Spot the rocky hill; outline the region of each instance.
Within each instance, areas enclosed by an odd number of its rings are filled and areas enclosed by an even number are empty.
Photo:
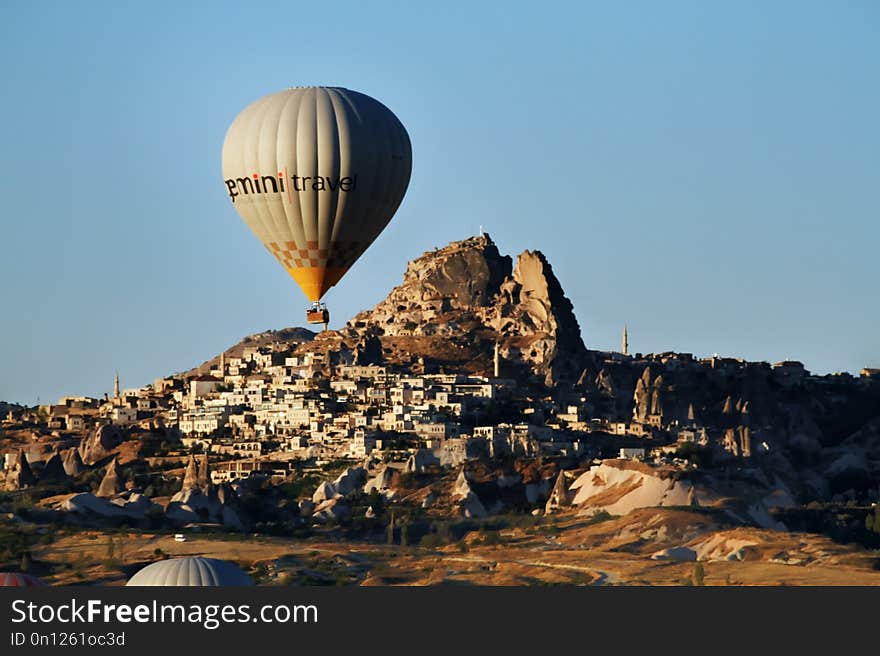
[[[800,499],[831,498],[837,495],[876,493],[880,470],[880,379],[847,375],[812,376],[797,362],[770,363],[718,358],[698,359],[689,354],[665,353],[633,356],[587,350],[571,305],[545,256],[538,251],[525,251],[514,260],[500,252],[487,234],[429,251],[408,264],[402,283],[376,306],[355,316],[344,329],[324,337],[323,344],[355,348],[369,339],[379,343],[386,363],[490,375],[495,344],[501,355],[501,375],[544,384],[559,402],[586,403],[591,416],[613,421],[647,425],[654,419],[665,429],[657,437],[674,441],[679,429],[692,430],[694,437],[693,451],[700,456],[701,466],[719,469],[744,465],[761,481],[783,480]]]
[[[330,376],[335,363],[384,364],[414,373],[441,372],[492,375],[495,348],[500,352],[500,377],[513,378],[532,395],[552,395],[558,408],[567,402],[585,406],[590,417],[640,426],[659,425],[655,439],[674,443],[680,429],[692,432],[691,454],[704,468],[721,469],[746,465],[746,471],[772,488],[777,477],[801,500],[830,499],[837,495],[876,496],[880,474],[880,377],[872,375],[858,377],[847,374],[812,376],[797,362],[770,363],[718,358],[699,359],[685,353],[628,355],[587,350],[572,306],[546,257],[539,251],[524,251],[515,260],[501,253],[487,233],[428,251],[409,263],[401,281],[379,304],[354,316],[342,329],[316,334],[297,327],[250,336],[226,352],[227,356],[239,354],[246,346],[270,346],[275,350],[322,351]]]
[[[508,374],[528,371],[548,385],[576,380],[590,361],[573,308],[545,256],[540,251],[525,251],[517,257],[515,266],[509,256],[501,255],[487,233],[426,253],[408,264],[402,283],[371,310],[362,312],[349,321],[343,335],[377,335],[383,343],[409,338],[408,347],[416,355],[429,360],[450,341],[477,359],[482,357],[488,370],[496,343]]]
[[[499,349],[501,376],[550,385],[575,382],[594,361],[584,344],[572,306],[546,257],[539,251],[524,251],[514,262],[510,256],[501,255],[488,233],[429,251],[409,263],[401,283],[373,308],[359,313],[340,330],[315,333],[304,328],[287,328],[250,335],[223,352],[227,358],[240,355],[247,347],[267,347],[280,351],[295,349],[324,352],[328,362],[382,363],[404,367],[414,372],[456,372],[492,375],[495,345]],[[209,369],[220,361],[218,355],[182,375],[187,376]]]
[[[725,485],[745,480],[763,495],[782,488],[799,502],[877,498],[880,475],[880,378],[868,369],[866,375],[811,376],[798,362],[769,363],[717,358],[698,359],[687,353],[626,354],[591,351],[586,347],[571,304],[546,257],[538,251],[525,251],[514,259],[501,253],[488,234],[482,234],[425,253],[408,263],[401,283],[373,308],[359,313],[338,330],[315,333],[302,327],[272,330],[250,336],[225,351],[226,357],[240,356],[247,347],[267,347],[281,354],[321,353],[318,366],[328,378],[339,364],[381,364],[412,373],[459,373],[492,376],[497,348],[501,377],[515,379],[519,387],[518,401],[506,407],[506,421],[551,422],[570,405],[582,408],[586,417],[626,427],[627,436],[616,440],[643,441],[631,431],[650,437],[647,446],[680,445],[682,454],[702,469],[719,474]],[[543,399],[540,416],[517,414],[536,399]],[[602,444],[601,432],[593,432],[590,443]],[[203,364],[202,371],[218,363],[219,355]]]

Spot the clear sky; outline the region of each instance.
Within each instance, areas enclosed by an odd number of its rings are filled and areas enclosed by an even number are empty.
[[[304,323],[305,297],[241,222],[229,201],[220,175],[220,151],[226,128],[241,109],[263,95],[296,85],[339,85],[370,94],[393,110],[408,129],[413,145],[413,176],[407,196],[389,227],[327,298],[336,326],[380,300],[401,278],[407,261],[432,248],[477,233],[481,223],[505,254],[536,248],[546,253],[573,304],[588,348],[618,349],[623,322],[629,325],[631,351],[673,350],[762,360],[799,359],[820,373],[880,366],[880,2],[862,1],[388,3],[339,1],[318,3],[122,2],[5,3],[0,32],[0,194],[3,198],[0,266],[0,400],[53,403],[62,395],[110,393],[115,370],[128,388],[189,368],[251,333]]]

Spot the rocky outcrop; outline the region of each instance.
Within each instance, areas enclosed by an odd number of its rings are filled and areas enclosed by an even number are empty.
[[[190,488],[179,492],[172,497],[166,509],[166,518],[181,524],[196,522],[207,522],[218,523],[235,530],[243,530],[245,523],[245,517],[238,504],[236,495],[232,488],[227,485],[223,485],[218,488],[213,488],[207,493],[197,488]]]
[[[575,480],[570,489],[575,492],[573,504],[589,515],[597,511],[604,511],[617,515],[623,515],[636,508],[656,506],[682,506],[694,503],[705,505],[714,499],[705,489],[695,488],[690,481],[676,479],[673,470],[657,469],[638,463],[616,460],[608,460],[591,468]]]
[[[442,249],[435,249],[408,263],[402,284],[396,288],[370,312],[358,315],[350,323],[362,322],[382,326],[387,334],[399,333],[402,328],[401,318],[420,324],[428,323],[439,314],[452,310],[466,310],[489,305],[499,290],[501,283],[511,274],[511,260],[509,256],[501,256],[496,246],[486,234],[450,244]]]
[[[209,492],[212,486],[207,455],[196,456],[191,454],[188,461],[181,490],[181,491],[198,490],[205,493]]]
[[[644,423],[650,413],[651,396],[652,380],[650,367],[646,367],[637,382],[633,398],[634,403],[633,412],[633,419]]]
[[[560,470],[545,506],[545,513],[549,513],[570,506],[572,500],[572,496],[569,490],[569,483],[563,470]]]
[[[462,468],[453,486],[452,497],[457,503],[460,515],[464,518],[480,518],[488,515],[486,508],[472,488],[464,468]]]
[[[522,359],[531,364],[535,371],[544,374],[547,384],[560,380],[575,381],[580,377],[587,361],[587,354],[571,302],[565,295],[546,257],[538,251],[525,251],[519,256],[513,274],[503,282],[498,295],[493,301],[493,314],[487,313],[491,326],[502,336],[527,338],[519,352]]]
[[[385,466],[372,478],[365,483],[364,492],[368,494],[374,491],[381,493],[393,493],[392,489],[392,485],[394,478],[394,471],[391,467]]]
[[[96,496],[102,498],[112,498],[125,491],[125,486],[118,468],[118,459],[114,457],[111,461],[107,468],[104,476],[96,493]]]
[[[483,346],[488,349],[498,343],[502,361],[527,366],[549,384],[564,380],[577,381],[589,360],[572,307],[545,256],[537,251],[526,251],[519,256],[514,268],[510,257],[501,255],[489,236],[484,234],[426,253],[408,264],[402,284],[371,310],[359,314],[348,323],[347,331],[358,335],[359,342],[355,349],[356,361],[373,362],[379,354],[376,335],[390,336],[462,337],[473,333],[475,326],[480,326],[486,335],[495,334]]]
[[[23,451],[19,451],[6,471],[4,478],[4,490],[9,491],[15,491],[27,488],[35,485],[36,481],[28,462]]]
[[[353,363],[358,366],[377,365],[382,363],[383,359],[382,343],[379,337],[375,333],[370,333],[363,336],[355,346],[353,353]]]
[[[72,447],[61,452],[64,470],[67,475],[73,477],[77,476],[87,469],[81,457],[78,448]]]
[[[81,493],[72,496],[60,504],[61,510],[87,516],[96,516],[107,518],[143,519],[152,508],[160,508],[146,497],[133,493],[128,499],[120,498],[109,500],[90,493]]]
[[[197,481],[198,489],[208,492],[213,489],[213,485],[210,473],[210,468],[207,454],[202,456],[199,462]]]
[[[64,479],[68,476],[65,471],[63,460],[61,455],[59,452],[55,452],[46,462],[40,474],[40,481],[59,481]]]
[[[311,501],[317,506],[329,499],[335,499],[343,496],[338,492],[333,484],[327,481],[324,481],[319,484],[312,496]]]
[[[697,553],[689,547],[681,546],[677,546],[658,551],[651,555],[651,559],[656,560],[666,560],[682,562],[695,561],[697,560]]]
[[[353,492],[363,486],[366,480],[367,474],[366,470],[362,467],[355,467],[353,468],[348,468],[341,473],[333,482],[333,486],[338,493],[344,496]]]
[[[92,465],[108,457],[114,448],[121,444],[123,437],[122,431],[116,426],[112,424],[108,424],[97,427],[89,436],[83,438],[79,448],[79,453],[84,464]]]
[[[312,514],[312,518],[318,521],[326,522],[333,521],[338,521],[344,518],[350,514],[350,507],[340,498],[329,498],[316,505]]]
[[[747,458],[751,456],[751,429],[747,426],[738,426],[735,428],[730,428],[725,431],[724,440],[722,444],[723,448],[735,457]]]
[[[433,449],[418,449],[408,458],[404,466],[404,472],[409,473],[420,473],[425,471],[428,467],[436,465],[449,466],[455,461],[454,455],[443,449],[439,449],[439,458],[437,452]]]

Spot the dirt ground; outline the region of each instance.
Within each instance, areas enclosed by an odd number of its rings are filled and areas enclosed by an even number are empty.
[[[710,516],[679,510],[648,508],[603,521],[591,520],[570,512],[528,526],[487,533],[471,532],[459,541],[434,548],[333,541],[318,536],[303,540],[272,537],[187,533],[186,542],[176,542],[172,535],[135,532],[110,534],[92,530],[63,536],[50,545],[38,547],[33,554],[52,585],[122,585],[137,570],[158,558],[197,555],[236,561],[262,585],[425,585],[450,584],[503,585],[681,585],[693,583],[698,574],[697,562],[656,558],[659,550],[686,546],[699,554],[704,585],[880,585],[880,571],[874,569],[880,553],[835,543],[820,535],[718,526]]]

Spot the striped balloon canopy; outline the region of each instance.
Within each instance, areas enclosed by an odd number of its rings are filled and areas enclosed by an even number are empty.
[[[218,559],[201,557],[180,557],[155,562],[141,569],[130,578],[125,586],[180,586],[201,587],[224,586],[254,586],[254,581],[234,563]]]
[[[226,194],[246,224],[301,288],[308,299],[314,303],[336,284],[383,230],[397,210],[409,184],[412,163],[410,138],[402,124],[386,106],[365,94],[338,87],[298,87],[271,94],[248,106],[236,117],[227,132],[222,149],[222,169]]]
[[[0,587],[24,587],[45,586],[46,584],[40,579],[34,576],[19,572],[0,572]]]

